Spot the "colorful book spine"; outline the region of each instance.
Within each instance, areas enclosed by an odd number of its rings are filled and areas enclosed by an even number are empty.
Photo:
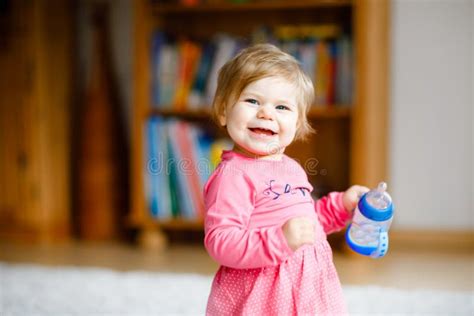
[[[178,141],[179,148],[181,152],[185,169],[183,172],[184,177],[188,191],[189,198],[193,200],[193,214],[195,218],[203,218],[204,214],[204,204],[202,192],[202,188],[199,177],[197,166],[197,158],[192,149],[193,145],[190,136],[190,129],[188,124],[183,122],[177,122],[176,137]]]
[[[215,38],[216,44],[216,50],[207,84],[206,87],[206,97],[205,101],[207,104],[211,104],[214,96],[217,85],[218,72],[223,65],[229,60],[233,57],[237,50],[238,44],[237,39],[227,35],[220,34]]]
[[[193,80],[191,91],[188,98],[188,107],[197,109],[195,108],[203,107],[205,104],[205,95],[206,87],[209,75],[210,74],[215,51],[215,44],[212,42],[207,42],[203,44],[202,51],[197,72]]]
[[[318,106],[322,106],[327,105],[328,96],[327,94],[329,87],[330,61],[330,56],[327,42],[320,41],[316,43],[317,62],[315,80],[315,105]]]
[[[329,60],[328,60],[327,81],[327,91],[326,93],[327,97],[326,101],[326,105],[331,106],[335,105],[336,98],[335,93],[336,95],[336,83],[337,61],[337,49],[336,45],[334,41],[330,41],[328,44],[328,54]]]
[[[162,85],[161,78],[161,72],[160,68],[163,64],[160,58],[161,53],[163,45],[166,43],[166,38],[164,32],[158,30],[154,34],[152,40],[152,48],[151,52],[152,60],[151,64],[153,68],[151,72],[152,76],[152,102],[153,102],[152,106],[155,107],[159,105],[161,101],[160,93],[161,85]]]
[[[158,134],[157,138],[159,139],[158,156],[158,168],[157,172],[159,189],[159,195],[158,199],[160,206],[160,212],[157,216],[161,219],[168,219],[172,217],[171,204],[171,199],[169,178],[168,173],[169,173],[168,166],[168,157],[169,157],[167,141],[169,137],[168,132],[166,127],[166,123],[161,117],[157,124],[156,133]]]
[[[159,71],[160,92],[159,97],[159,107],[164,108],[168,108],[172,107],[176,90],[176,85],[178,78],[178,51],[177,46],[172,43],[167,43],[162,46],[161,53],[159,57],[160,62]]]
[[[145,127],[146,131],[147,139],[145,152],[144,171],[146,199],[150,212],[153,217],[157,217],[161,210],[160,209],[159,196],[161,195],[158,177],[158,162],[159,156],[158,152],[159,142],[158,134],[156,132],[156,127],[158,126],[159,118],[152,118],[147,123]]]
[[[308,41],[310,42],[303,43],[297,46],[299,58],[304,72],[308,75],[313,83],[317,79],[315,78],[316,60],[316,48],[315,50],[316,45],[314,41]]]
[[[211,105],[217,84],[218,70],[241,48],[248,44],[237,38],[224,34],[219,34],[210,42],[199,42],[188,39],[183,39],[176,42],[170,41],[162,32],[157,31],[152,41],[153,71],[153,82],[152,86],[153,102],[161,108],[171,108],[183,111],[189,109],[195,109]],[[303,25],[301,26],[278,26],[273,31],[268,28],[259,28],[249,37],[252,42],[270,41],[296,58],[315,85],[316,99],[315,105],[326,106],[336,104],[350,104],[352,100],[353,68],[351,39],[347,36],[343,35],[340,27],[332,25]]]
[[[154,117],[149,119],[145,126],[146,144],[145,178],[146,198],[151,217],[161,220],[180,217],[190,220],[194,220],[204,217],[203,187],[205,183],[216,166],[220,157],[222,150],[231,148],[231,142],[220,140],[216,141],[212,138],[201,128],[193,124],[173,119],[165,119],[161,117]]]
[[[336,49],[337,50],[336,57],[337,61],[336,78],[336,102],[341,105],[348,105],[352,104],[353,84],[353,61],[352,44],[351,40],[346,36],[336,39]]]
[[[195,219],[195,211],[194,211],[196,207],[189,187],[189,183],[187,179],[187,164],[182,153],[177,135],[179,128],[179,122],[175,120],[171,120],[168,124],[169,133],[174,136],[169,139],[172,151],[171,162],[175,164],[173,168],[175,172],[174,176],[175,176],[177,187],[173,189],[178,190],[180,215],[184,218],[191,219]]]
[[[174,105],[175,109],[179,110],[183,110],[186,108],[188,99],[190,93],[192,81],[195,76],[198,61],[199,61],[201,53],[201,46],[191,41],[187,40],[183,40],[178,44],[179,50],[179,67],[178,65],[179,72],[178,79],[176,83],[177,87],[176,88],[174,99]]]

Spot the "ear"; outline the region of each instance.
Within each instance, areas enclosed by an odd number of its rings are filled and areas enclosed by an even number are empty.
[[[218,116],[219,123],[220,123],[222,127],[225,127],[227,125],[226,110],[224,110],[224,112]]]

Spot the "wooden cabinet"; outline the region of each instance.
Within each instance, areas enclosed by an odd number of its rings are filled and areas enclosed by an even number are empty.
[[[187,221],[177,218],[170,221],[160,221],[152,218],[146,205],[144,187],[144,142],[143,127],[148,118],[157,115],[204,121],[209,120],[209,112],[205,110],[198,111],[182,110],[178,111],[153,109],[150,89],[152,77],[151,39],[154,30],[159,29],[176,34],[198,38],[209,38],[221,32],[247,38],[257,26],[325,24],[337,25],[352,38],[355,49],[354,91],[352,104],[334,104],[324,107],[316,107],[310,111],[309,119],[317,132],[307,143],[296,143],[287,150],[287,154],[297,159],[306,168],[305,162],[311,158],[317,162],[309,176],[318,193],[323,194],[333,190],[344,190],[350,185],[356,183],[372,186],[386,177],[386,140],[388,96],[388,32],[389,2],[384,0],[339,0],[247,1],[238,4],[231,1],[210,1],[192,6],[185,6],[168,2],[136,0],[134,10],[134,47],[133,124],[131,170],[132,187],[129,223],[146,234],[160,227],[167,227],[171,229],[202,229],[202,221]],[[161,241],[160,237],[152,238],[145,236],[143,240]]]
[[[72,75],[73,12],[69,2],[48,0],[49,1],[6,1],[0,8],[0,175],[0,238],[17,239],[33,241],[49,241],[68,238],[70,230],[70,158],[69,136]]]

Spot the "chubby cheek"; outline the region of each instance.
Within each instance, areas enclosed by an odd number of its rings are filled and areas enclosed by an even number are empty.
[[[227,125],[227,131],[229,135],[234,141],[238,141],[242,138],[243,134],[242,128],[240,128],[234,124],[233,125],[232,123]]]
[[[292,121],[291,121],[284,124],[285,128],[284,129],[284,133],[281,133],[281,135],[280,139],[281,145],[288,146],[294,140],[296,135],[297,127],[296,123]]]
[[[227,124],[227,128],[230,134],[232,131],[232,134],[239,133],[240,133],[246,129],[245,119],[239,116],[240,115],[237,115],[233,116],[232,120],[228,120]]]

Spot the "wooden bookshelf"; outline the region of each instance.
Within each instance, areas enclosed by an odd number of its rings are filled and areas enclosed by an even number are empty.
[[[307,143],[296,143],[288,148],[287,153],[301,162],[308,158],[317,157],[320,163],[320,172],[309,176],[310,181],[323,192],[330,190],[342,190],[355,183],[372,186],[386,177],[386,159],[388,88],[389,0],[340,0],[250,1],[240,4],[218,1],[192,6],[136,0],[134,10],[134,71],[133,124],[131,168],[132,189],[131,194],[131,209],[127,220],[130,225],[140,231],[142,244],[162,248],[165,238],[159,234],[160,229],[185,230],[202,230],[202,220],[191,221],[177,218],[170,221],[160,221],[151,217],[146,206],[144,190],[143,165],[144,144],[143,129],[145,121],[152,116],[172,117],[210,124],[210,110],[163,110],[152,106],[150,89],[151,83],[150,46],[153,30],[157,28],[197,38],[210,38],[219,31],[239,36],[248,36],[254,27],[263,23],[267,26],[318,23],[322,24],[335,23],[351,33],[355,48],[356,66],[353,105],[334,105],[323,107],[313,107],[308,116],[317,133]],[[150,234],[154,242],[148,243]]]
[[[203,220],[190,220],[182,218],[176,218],[158,221],[153,219],[148,218],[139,224],[153,228],[160,228],[178,230],[183,230],[202,231],[203,227]],[[128,223],[131,225],[135,225],[138,223]]]

